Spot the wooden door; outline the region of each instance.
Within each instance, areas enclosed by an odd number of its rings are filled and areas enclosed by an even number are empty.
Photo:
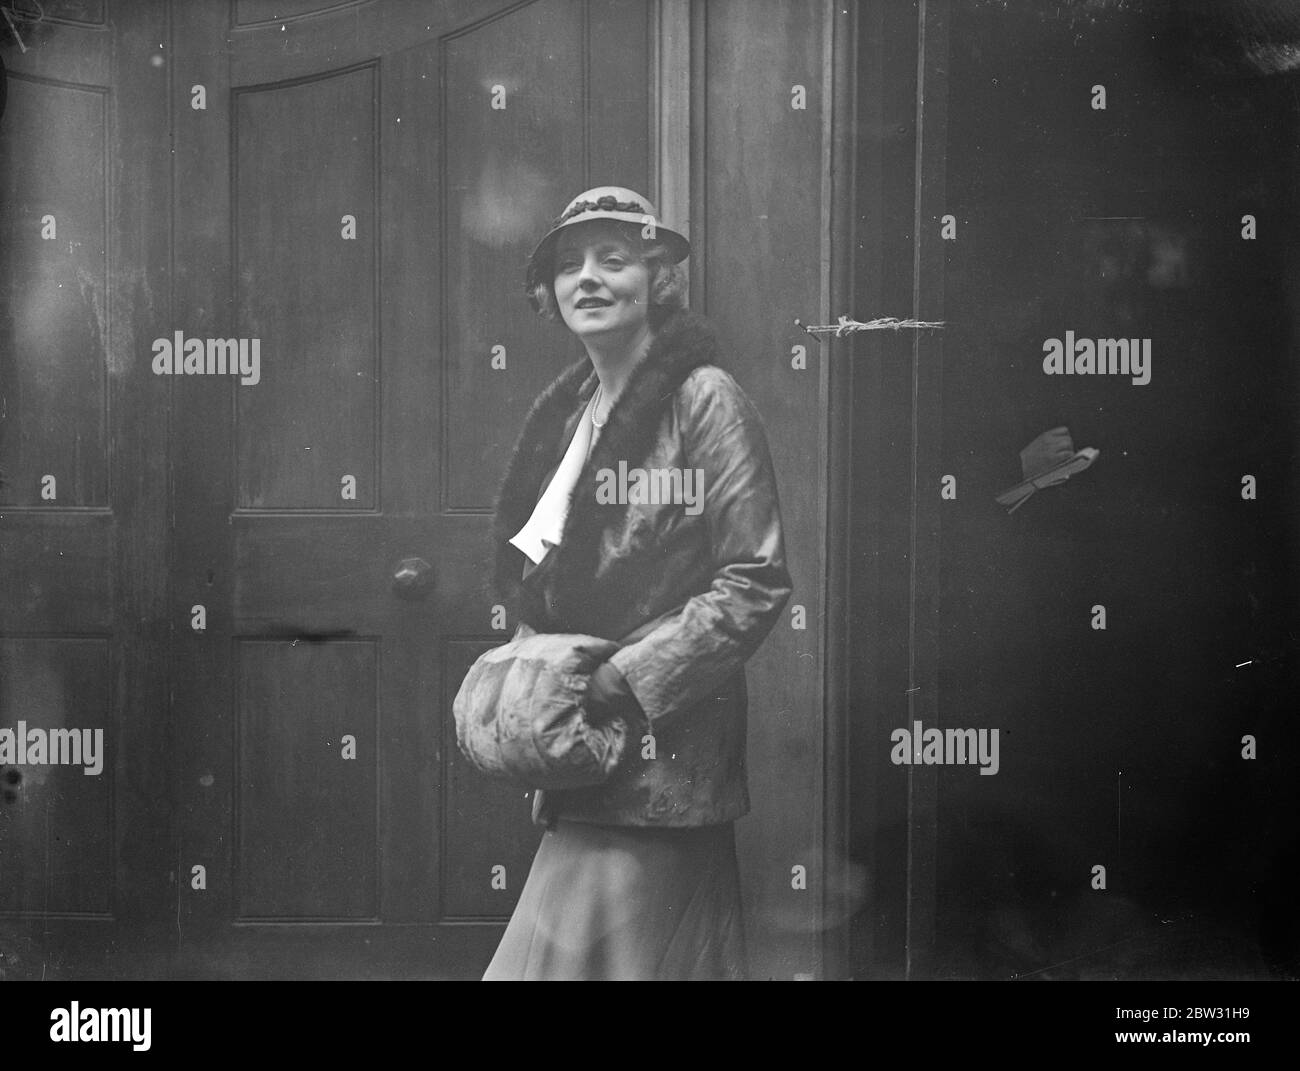
[[[166,279],[167,157],[158,132],[166,130],[166,78],[157,43],[166,38],[163,6],[148,2],[108,9],[93,0],[46,0],[41,24],[18,23],[26,52],[6,39],[7,104],[0,122],[0,732],[47,744],[62,733],[57,765],[49,749],[0,754],[0,979],[86,977],[158,971],[172,892],[166,777],[166,495],[165,444],[167,385],[151,375],[147,353],[158,324],[168,316]],[[78,756],[68,731],[92,746]]]
[[[169,330],[204,339],[258,340],[258,376],[173,375],[173,685],[181,973],[238,976],[478,976],[517,899],[538,839],[526,792],[487,782],[465,767],[456,749],[450,702],[470,661],[512,629],[483,594],[490,508],[515,435],[534,396],[577,354],[565,331],[540,324],[522,299],[522,267],[534,241],[570,195],[595,181],[647,187],[647,5],[574,2],[296,5],[239,0],[232,5],[177,5],[173,30],[175,313]]]

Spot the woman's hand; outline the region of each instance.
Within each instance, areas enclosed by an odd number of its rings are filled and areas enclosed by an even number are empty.
[[[604,723],[622,715],[631,725],[645,721],[645,716],[625,677],[614,665],[607,661],[600,664],[590,675],[584,707],[593,723]]]

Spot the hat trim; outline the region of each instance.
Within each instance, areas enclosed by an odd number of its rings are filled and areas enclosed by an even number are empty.
[[[553,226],[558,227],[563,225],[569,220],[578,215],[593,211],[638,213],[654,217],[646,206],[635,201],[621,202],[608,194],[595,201],[576,201],[560,216],[556,219]]]

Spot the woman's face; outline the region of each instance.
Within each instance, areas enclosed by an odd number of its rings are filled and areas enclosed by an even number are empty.
[[[647,324],[650,271],[639,257],[637,248],[613,221],[591,221],[566,228],[558,238],[555,255],[554,296],[564,322],[577,336],[586,337],[615,333],[633,335]]]

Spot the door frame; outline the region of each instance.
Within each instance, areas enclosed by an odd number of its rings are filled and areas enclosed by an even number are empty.
[[[821,419],[817,462],[826,493],[820,517],[825,568],[818,580],[824,613],[822,818],[815,847],[820,860],[818,978],[849,978],[853,966],[852,920],[865,911],[860,892],[855,891],[852,860],[850,712],[857,698],[851,686],[857,632],[852,625],[851,555],[860,542],[850,534],[854,505],[853,364],[851,339],[826,338],[810,350],[820,353],[818,394]],[[699,248],[704,246],[706,193],[704,167],[708,130],[706,71],[706,0],[652,0],[651,170],[653,195],[664,218],[674,222]],[[857,267],[854,256],[859,197],[881,197],[880,184],[860,190],[857,185],[858,55],[864,7],[876,8],[886,0],[862,0],[848,5],[822,0],[822,52],[829,60],[821,74],[820,98],[830,103],[822,112],[821,203],[827,207],[821,222],[819,279],[827,314],[853,310]],[[690,282],[690,306],[707,308],[703,273]]]
[[[938,722],[940,500],[942,333],[876,331],[826,343],[831,369],[828,534],[827,786],[828,841],[838,846],[842,869],[826,877],[850,923],[834,937],[845,975],[857,978],[919,979],[929,976],[935,935],[938,783],[934,768],[912,765],[901,771],[888,761],[890,731],[900,725]],[[838,113],[833,207],[832,312],[865,321],[882,315],[942,321],[945,254],[938,228],[944,211],[949,0],[859,0],[849,30],[836,43]]]

